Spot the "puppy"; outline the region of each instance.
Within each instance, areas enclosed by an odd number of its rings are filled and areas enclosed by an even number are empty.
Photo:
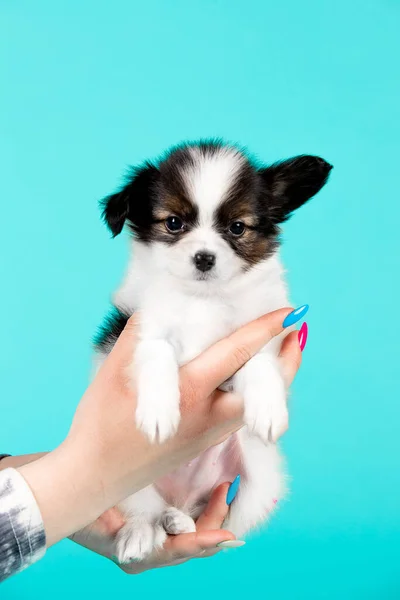
[[[149,162],[131,171],[123,188],[103,200],[103,217],[114,236],[119,235],[125,224],[132,234],[132,252],[125,279],[114,297],[114,309],[96,340],[97,362],[101,362],[113,346],[130,316],[138,309],[141,314],[139,340],[132,358],[131,372],[137,393],[136,425],[155,443],[161,443],[176,432],[180,419],[179,368],[217,341],[253,319],[288,304],[287,291],[278,254],[280,224],[323,187],[332,167],[320,157],[302,155],[270,166],[258,165],[239,149],[218,141],[185,144],[175,148],[155,163]],[[209,449],[195,460],[125,500],[120,506],[127,522],[116,537],[114,552],[121,563],[141,560],[165,542],[166,534],[195,532],[195,521],[216,486],[241,474],[241,486],[224,526],[239,537],[266,519],[285,492],[285,479],[276,439],[287,426],[286,391],[277,361],[277,354],[282,341],[281,336],[271,342],[232,378],[228,386],[243,397],[245,427],[218,446]]]

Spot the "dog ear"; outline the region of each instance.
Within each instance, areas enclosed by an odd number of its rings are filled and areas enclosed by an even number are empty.
[[[102,217],[112,233],[113,237],[120,234],[126,221],[128,221],[133,230],[152,221],[152,216],[153,187],[158,178],[159,172],[157,168],[150,163],[146,163],[138,168],[134,167],[130,171],[125,184],[117,193],[110,195],[103,199],[100,203],[102,210]]]
[[[270,204],[270,216],[275,223],[279,223],[288,219],[291,213],[306,202],[312,197],[317,194],[327,181],[330,172],[333,167],[323,159],[315,156],[301,155],[273,165],[259,171],[266,186]]]

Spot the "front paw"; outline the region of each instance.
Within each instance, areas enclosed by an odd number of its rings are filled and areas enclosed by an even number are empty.
[[[163,442],[177,431],[180,419],[179,402],[180,404],[179,372],[173,347],[165,340],[142,341],[136,347],[134,360],[129,373],[134,387],[136,382],[137,399],[136,422],[139,429],[145,433],[151,442]]]
[[[135,518],[127,521],[118,533],[116,539],[116,543],[115,554],[120,564],[126,564],[143,560],[150,555],[153,551],[161,548],[166,540],[166,534],[164,528],[159,524],[153,524],[142,519]]]
[[[265,375],[260,379],[246,382],[242,393],[244,400],[244,420],[250,432],[259,437],[264,443],[275,442],[288,429],[288,413],[286,403],[286,392],[282,378],[278,372],[270,372],[267,379]]]
[[[179,406],[180,398],[179,387],[172,382],[164,382],[157,379],[157,375],[155,374],[152,381],[148,381],[139,387],[138,400],[136,412],[136,424],[141,431],[146,434],[149,439],[152,443],[156,442],[161,443],[175,434],[180,421],[180,411]]]

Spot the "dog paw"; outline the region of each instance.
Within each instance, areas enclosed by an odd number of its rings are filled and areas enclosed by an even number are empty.
[[[283,382],[279,374],[270,378],[262,383],[249,381],[245,387],[243,392],[244,404],[244,420],[250,432],[255,435],[261,438],[264,443],[275,442],[288,429],[288,412],[286,404],[286,393]]]
[[[166,534],[164,528],[159,524],[153,524],[140,519],[135,519],[127,522],[118,533],[116,539],[116,547],[115,554],[120,564],[126,564],[143,560],[155,550],[162,547],[166,539]]]
[[[191,533],[196,531],[195,521],[188,515],[184,513],[178,509],[174,507],[170,507],[166,509],[161,518],[161,522],[163,527],[168,534],[176,535],[186,533]]]
[[[137,426],[145,433],[151,442],[162,442],[174,435],[178,427],[180,419],[180,408],[179,372],[174,350],[170,344],[164,340],[156,341],[142,341],[138,344],[130,372],[131,380],[134,388],[136,383],[137,398],[136,421]]]
[[[180,411],[179,404],[180,400],[179,387],[165,382],[157,381],[157,375],[153,374],[154,381],[148,382],[140,387],[136,412],[136,423],[138,427],[149,439],[152,443],[156,442],[161,443],[174,435],[178,427],[180,420]]]

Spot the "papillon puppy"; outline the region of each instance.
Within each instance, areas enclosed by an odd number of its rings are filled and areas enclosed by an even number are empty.
[[[131,315],[140,309],[138,341],[132,357],[131,376],[137,395],[136,425],[154,443],[162,443],[176,432],[180,419],[179,367],[191,360],[218,340],[261,315],[288,305],[287,290],[278,254],[280,226],[290,215],[324,187],[332,166],[320,157],[303,155],[268,166],[256,163],[237,147],[214,141],[184,144],[174,148],[156,162],[147,162],[131,171],[123,188],[103,200],[103,216],[114,237],[126,226],[131,234],[131,256],[124,281],[114,297],[114,308],[96,340],[97,362],[101,362],[110,351]],[[283,336],[278,336],[244,365],[230,381],[228,387],[243,398],[245,426],[221,444],[206,451],[195,460],[128,498],[119,505],[127,521],[116,537],[114,553],[121,563],[141,560],[163,544],[167,534],[195,532],[195,522],[216,486],[241,475],[241,487],[231,507],[224,527],[239,537],[268,517],[285,491],[285,476],[276,440],[288,424],[287,395],[277,358]]]

